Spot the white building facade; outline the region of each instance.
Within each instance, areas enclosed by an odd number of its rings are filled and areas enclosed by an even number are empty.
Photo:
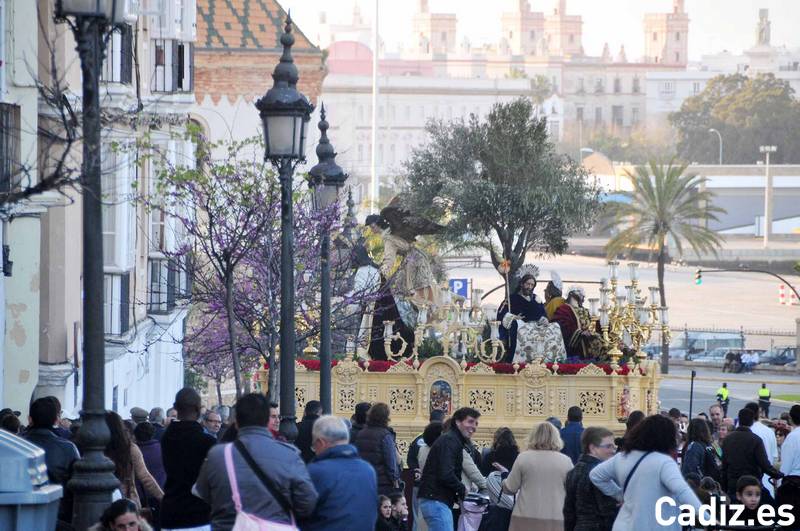
[[[194,99],[193,88],[193,45],[196,23],[195,0],[164,2],[149,0],[140,3],[142,14],[132,13],[129,24],[111,35],[101,75],[101,106],[112,118],[102,134],[103,243],[106,407],[127,416],[131,407],[168,407],[183,384],[182,342],[190,288],[185,266],[167,258],[170,252],[186,241],[177,219],[159,210],[146,208],[134,199],[136,190],[153,191],[157,165],[136,142],[145,139],[172,165],[194,165],[194,145],[184,137]],[[40,269],[42,296],[38,385],[34,395],[54,395],[61,400],[64,411],[76,414],[82,403],[82,344],[81,233],[80,196],[70,193],[59,208],[51,209],[44,219],[43,257]],[[80,95],[80,74],[72,34],[45,14],[41,38],[53,41],[63,60],[59,65],[72,92]],[[138,50],[138,61],[134,60],[134,50]],[[73,104],[80,109],[79,97]],[[47,71],[39,74],[46,81]]]

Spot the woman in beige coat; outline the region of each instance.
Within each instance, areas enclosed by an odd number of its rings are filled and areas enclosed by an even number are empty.
[[[570,458],[559,452],[564,445],[556,428],[547,421],[536,426],[529,436],[527,443],[528,449],[519,455],[508,476],[503,482],[503,490],[510,494],[516,494],[516,501],[512,514],[509,531],[563,531],[563,505],[565,497],[565,481],[567,473],[573,468]],[[503,471],[504,466],[496,465]]]

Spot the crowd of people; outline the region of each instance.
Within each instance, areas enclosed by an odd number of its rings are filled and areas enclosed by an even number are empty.
[[[132,408],[129,420],[110,410],[104,417],[111,436],[105,450],[120,486],[93,531],[144,530],[228,531],[246,521],[311,531],[453,531],[457,527],[466,531],[576,531],[680,529],[680,523],[665,527],[656,520],[656,502],[664,495],[676,500],[676,507],[662,507],[662,517],[679,516],[678,504],[699,507],[715,498],[723,503],[741,503],[752,516],[764,505],[792,504],[797,528],[800,523],[800,404],[776,419],[763,418],[758,403],[749,403],[731,419],[718,403],[691,419],[676,409],[655,416],[633,411],[620,438],[603,426],[584,427],[581,408],[570,407],[563,428],[559,418],[550,418],[517,435],[506,426],[496,430],[490,447],[479,449],[473,441],[482,413],[466,406],[449,414],[436,410],[405,456],[399,454],[387,403],[359,403],[350,420],[322,414],[319,401],[307,402],[294,444],[286,441],[279,431],[279,407],[257,392],[242,396],[232,408],[222,407],[206,410],[197,391],[187,387],[179,391],[170,410]],[[22,429],[18,412],[0,410],[0,426],[43,448],[50,481],[65,487],[58,514],[59,529],[71,529],[73,494],[67,484],[82,450],[74,429],[61,420],[58,399],[46,396],[31,403],[29,423]]]

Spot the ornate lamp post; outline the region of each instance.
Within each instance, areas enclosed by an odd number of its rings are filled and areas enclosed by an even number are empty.
[[[306,125],[314,108],[305,96],[296,89],[299,76],[291,54],[291,48],[294,42],[291,17],[287,16],[285,28],[280,40],[284,50],[273,74],[274,85],[256,104],[262,121],[265,140],[265,159],[269,160],[279,173],[281,192],[281,303],[280,326],[280,432],[291,442],[296,438],[294,376],[295,365],[294,288],[293,211],[292,196],[292,177],[297,164],[305,160]]]
[[[319,163],[309,170],[309,186],[313,192],[312,196],[315,210],[320,211],[325,210],[337,202],[339,194],[348,176],[335,161],[336,153],[327,136],[328,124],[323,103],[321,110],[321,118],[318,125],[321,135],[316,151]],[[331,400],[331,324],[330,320],[331,298],[329,254],[330,250],[330,230],[327,225],[323,231],[321,243],[321,306],[320,329],[320,398],[324,414],[332,414]]]
[[[112,26],[123,22],[124,2],[112,0],[57,0],[55,8],[56,21],[68,23],[73,31],[81,63],[82,81],[82,120],[83,142],[82,162],[83,276],[84,297],[83,308],[83,395],[81,415],[82,424],[77,436],[78,445],[83,449],[83,457],[74,464],[74,473],[67,486],[74,492],[73,526],[77,530],[83,531],[96,523],[111,499],[112,492],[119,484],[113,473],[114,465],[103,453],[110,436],[105,420],[105,355],[104,351],[102,210],[101,173],[101,132],[99,90],[99,77],[104,55],[106,35]]]

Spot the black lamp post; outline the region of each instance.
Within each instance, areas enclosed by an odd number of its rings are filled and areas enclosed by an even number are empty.
[[[316,151],[319,162],[309,172],[309,186],[313,192],[312,196],[315,210],[320,211],[325,210],[337,202],[339,193],[348,176],[335,161],[336,153],[327,136],[328,124],[323,103],[321,110],[321,118],[318,125],[321,135]],[[321,304],[320,327],[320,399],[324,414],[332,414],[331,399],[331,296],[329,256],[330,252],[330,227],[324,226],[321,242]]]
[[[83,249],[83,284],[84,290],[83,313],[83,398],[81,416],[82,424],[77,436],[78,445],[82,448],[82,458],[75,463],[73,474],[67,486],[74,493],[73,526],[76,530],[83,531],[96,523],[111,500],[112,491],[120,485],[113,473],[114,465],[103,453],[111,435],[105,423],[105,357],[104,353],[102,209],[101,184],[101,130],[99,92],[99,76],[105,49],[105,37],[111,26],[122,22],[124,2],[112,0],[57,0],[55,13],[56,21],[66,21],[73,31],[81,63],[82,81],[82,122],[83,140],[82,179]]]
[[[297,164],[305,160],[304,149],[306,137],[305,127],[314,108],[305,96],[296,89],[299,76],[291,54],[291,48],[294,42],[291,17],[287,16],[285,28],[280,40],[284,50],[273,74],[274,85],[256,104],[262,121],[265,140],[265,158],[273,164],[279,173],[281,192],[281,302],[280,325],[280,432],[291,442],[298,436],[295,421],[295,381],[294,273],[292,179]]]

